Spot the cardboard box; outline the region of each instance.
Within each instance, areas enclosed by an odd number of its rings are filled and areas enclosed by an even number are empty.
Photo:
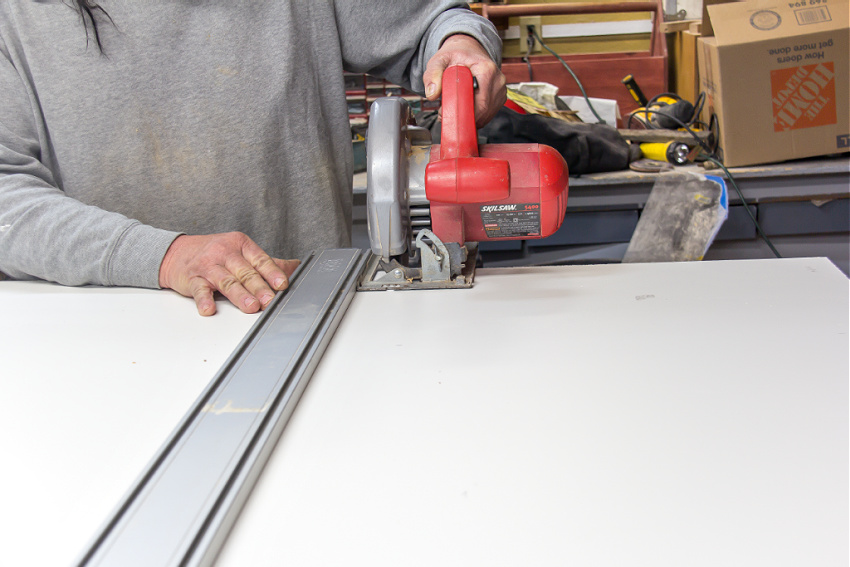
[[[849,0],[750,0],[709,6],[708,10],[715,36],[699,38],[699,68],[700,84],[707,97],[702,117],[707,122],[711,114],[717,115],[723,161],[726,166],[753,165],[850,151],[850,11]]]

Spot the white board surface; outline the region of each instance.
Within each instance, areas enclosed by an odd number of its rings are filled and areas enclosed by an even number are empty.
[[[848,565],[848,280],[826,260],[771,261],[535,268],[480,272],[473,291],[360,293],[355,299],[221,555],[219,565],[510,566]]]
[[[358,293],[220,556],[217,565],[754,565],[848,564],[848,280],[825,259],[480,270],[473,290]],[[0,473],[0,529],[4,543],[3,565],[64,565],[74,559],[255,320],[220,302],[220,314],[210,320],[198,317],[190,300],[162,291],[63,287],[42,283],[0,282],[0,388],[3,467]]]

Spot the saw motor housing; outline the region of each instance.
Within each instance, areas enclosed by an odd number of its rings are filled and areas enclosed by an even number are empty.
[[[468,258],[469,251],[478,249],[474,243],[492,240],[522,240],[543,238],[560,229],[566,209],[568,190],[568,170],[563,158],[553,147],[537,144],[478,144],[474,113],[474,90],[472,74],[467,67],[455,66],[444,71],[442,83],[442,120],[441,145],[431,145],[429,131],[414,126],[409,106],[402,98],[389,97],[376,100],[371,107],[367,144],[367,219],[371,248],[377,258],[375,282],[383,281],[384,287],[466,287],[471,286],[475,260]],[[472,270],[465,270],[458,264],[472,264]],[[425,266],[435,260],[439,266]]]

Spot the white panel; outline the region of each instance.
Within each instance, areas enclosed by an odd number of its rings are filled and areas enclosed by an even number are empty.
[[[199,316],[192,300],[168,291],[115,288],[70,288],[51,284],[4,281],[0,283],[0,430],[3,464],[0,474],[0,531],[3,535],[2,565],[68,565],[76,558],[258,316],[244,315],[227,303],[218,301],[219,313],[209,319]]]
[[[358,293],[223,551],[218,565],[367,565],[371,567],[405,565],[656,565],[847,565],[848,546],[848,280],[825,259],[482,270],[472,290]]]
[[[473,290],[358,293],[223,552],[219,565],[683,565],[846,565],[848,561],[848,279],[823,258],[677,264],[584,266],[480,271]],[[220,314],[208,320],[197,316],[192,301],[164,291],[62,287],[43,283],[0,282],[0,434],[4,465],[0,470],[0,529],[4,536],[3,565],[66,565],[75,557],[255,319],[220,301]]]

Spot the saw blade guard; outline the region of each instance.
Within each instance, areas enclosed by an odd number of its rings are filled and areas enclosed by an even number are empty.
[[[431,228],[424,183],[425,169],[430,158],[431,136],[427,129],[415,126],[409,106],[403,98],[387,97],[376,100],[371,106],[369,127],[367,134],[367,226],[372,252],[385,260],[404,255],[411,247],[415,231],[424,228]]]
[[[403,129],[410,118],[409,105],[401,98],[380,98],[371,105],[367,141],[367,224],[372,252],[386,260],[393,256],[399,256],[407,251],[410,231],[409,200],[407,173],[407,155],[410,145]]]

